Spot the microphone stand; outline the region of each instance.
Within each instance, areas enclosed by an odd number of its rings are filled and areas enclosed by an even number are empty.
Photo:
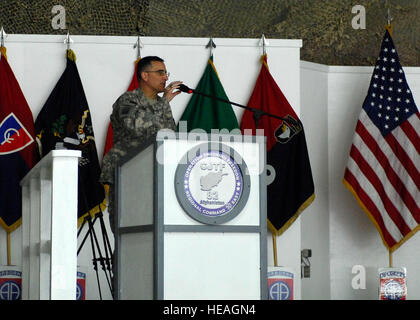
[[[185,86],[181,85],[181,86],[180,90],[189,94],[193,93],[217,100],[237,106],[250,111],[253,112],[253,117],[255,124],[257,130],[258,128],[258,123],[262,116],[267,116],[281,120],[282,120],[293,125],[298,125],[298,123],[293,119],[289,117],[287,118],[282,117],[263,111],[263,110],[247,106],[236,103],[219,97],[210,95],[205,93],[199,92],[193,89],[191,89]]]

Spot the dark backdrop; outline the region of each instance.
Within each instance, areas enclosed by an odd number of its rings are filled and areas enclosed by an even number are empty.
[[[304,60],[331,65],[373,65],[378,54],[386,22],[387,8],[390,7],[393,20],[393,37],[403,66],[420,66],[420,0],[254,0],[70,0],[0,0],[0,23],[7,33],[32,34],[66,34],[68,30],[54,30],[50,24],[54,15],[50,12],[54,5],[62,5],[66,10],[66,25],[72,34],[95,35],[130,35],[188,37],[260,38],[263,32],[267,38],[304,39],[300,57]],[[356,5],[363,5],[366,10],[366,30],[356,30],[352,28],[352,8]]]

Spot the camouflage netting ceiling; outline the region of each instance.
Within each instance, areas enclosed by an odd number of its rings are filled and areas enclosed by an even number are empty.
[[[51,11],[54,5],[59,4],[65,8],[66,26],[72,34],[97,35],[130,35],[186,37],[260,38],[264,32],[266,38],[303,39],[301,54],[303,60],[332,65],[373,65],[377,56],[385,29],[387,8],[390,8],[393,21],[393,37],[403,66],[420,66],[420,0],[118,0],[0,0],[0,23],[7,33],[32,34],[66,34],[68,30],[54,30],[50,24],[54,15]],[[352,26],[352,20],[356,14],[351,11],[355,5],[363,5],[366,11],[366,29],[355,30]]]

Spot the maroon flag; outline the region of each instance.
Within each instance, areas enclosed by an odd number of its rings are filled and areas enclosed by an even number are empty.
[[[112,148],[113,144],[113,132],[111,122],[110,122],[108,126],[104,149],[103,156]],[[132,77],[132,80],[129,86],[127,91],[131,91],[137,88],[138,88],[137,69],[138,63],[140,60],[140,58],[136,60],[134,73]]]
[[[30,170],[35,165],[35,134],[33,116],[25,98],[11,68],[10,67],[7,60],[5,47],[1,47],[0,62],[0,225],[9,233],[16,229],[21,224],[22,208],[22,203],[20,181]]]
[[[261,58],[262,66],[253,91],[247,106],[287,119],[286,121],[264,115],[259,121],[258,129],[264,129],[264,134],[267,138],[267,163],[275,170],[270,174],[274,175],[273,182],[267,186],[267,208],[268,226],[273,233],[279,235],[285,231],[296,219],[305,208],[311,204],[315,197],[314,186],[303,126],[293,109],[269,72],[266,54]],[[243,115],[241,125],[242,132],[246,134],[244,130],[251,129],[255,135],[255,124],[252,111],[246,110]]]
[[[375,66],[368,91],[357,123],[343,182],[356,198],[361,206],[373,222],[380,234],[385,245],[391,253],[419,229],[420,217],[420,137],[420,115],[407,82],[390,34],[387,29],[383,39],[380,53]]]

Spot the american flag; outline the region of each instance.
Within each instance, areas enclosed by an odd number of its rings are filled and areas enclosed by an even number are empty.
[[[376,63],[371,80],[370,86],[357,123],[349,158],[344,177],[344,183],[354,195],[375,225],[379,232],[385,245],[391,252],[395,250],[420,228],[420,138],[420,115],[407,82],[392,39],[387,29],[382,42],[381,51]]]

